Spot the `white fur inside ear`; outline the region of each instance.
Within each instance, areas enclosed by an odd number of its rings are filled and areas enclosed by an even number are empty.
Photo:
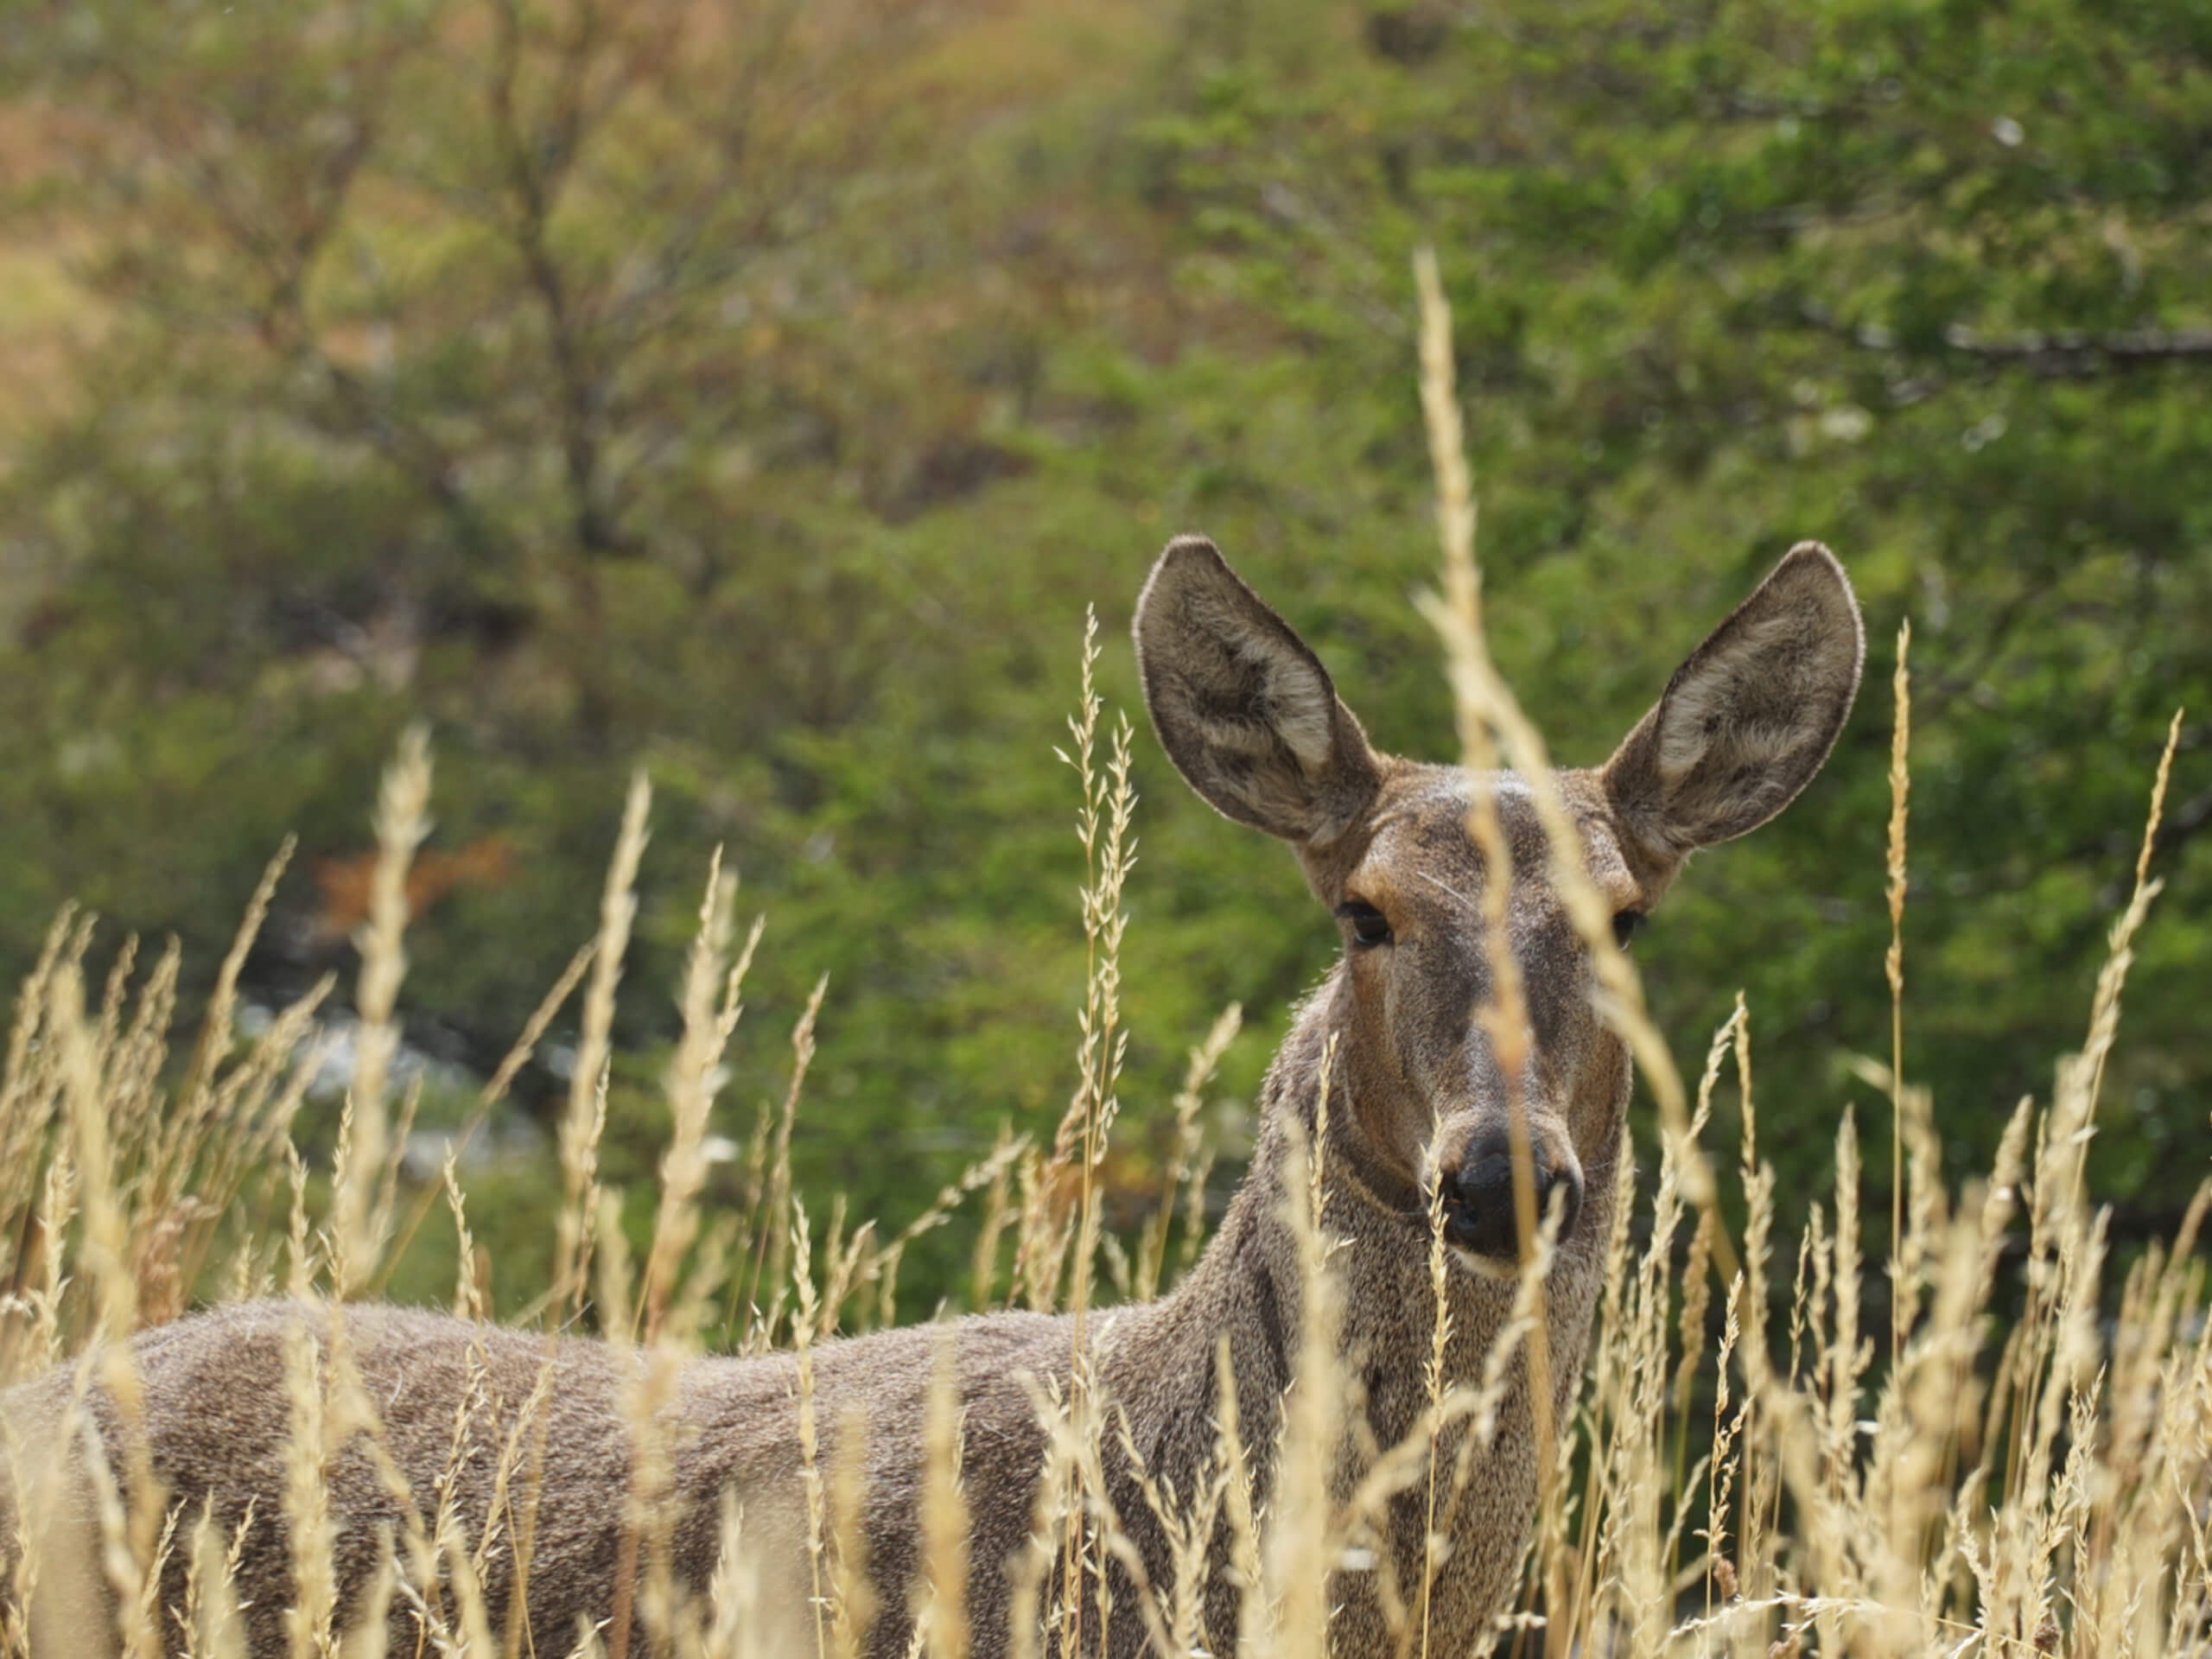
[[[1780,812],[1818,771],[1841,729],[1856,693],[1864,637],[1847,580],[1834,556],[1814,543],[1796,547],[1682,664],[1648,716],[1630,734],[1605,768],[1605,789],[1634,839],[1655,859],[1676,861],[1688,851],[1745,834]]]
[[[1803,645],[1802,622],[1786,613],[1737,627],[1723,649],[1701,662],[1691,675],[1672,689],[1666,701],[1656,758],[1659,775],[1671,785],[1693,772],[1719,741],[1727,747],[1732,765],[1755,771],[1790,752],[1821,724],[1823,713],[1803,696],[1797,662]]]
[[[1206,721],[1211,738],[1222,747],[1246,753],[1262,753],[1278,741],[1289,748],[1303,771],[1317,775],[1332,760],[1336,741],[1333,692],[1301,656],[1271,633],[1252,626],[1243,614],[1224,607],[1208,618],[1209,630],[1240,666],[1256,674],[1262,690],[1264,717],[1257,723]]]

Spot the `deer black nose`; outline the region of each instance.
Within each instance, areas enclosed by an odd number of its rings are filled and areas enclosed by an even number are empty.
[[[1444,1174],[1444,1208],[1446,1240],[1476,1254],[1511,1262],[1519,1259],[1510,1141],[1503,1131],[1482,1135],[1471,1145],[1458,1168]],[[1554,1164],[1540,1143],[1531,1149],[1537,1218],[1541,1221],[1559,1191],[1563,1208],[1558,1236],[1561,1241],[1570,1235],[1579,1215],[1583,1187],[1578,1170]]]

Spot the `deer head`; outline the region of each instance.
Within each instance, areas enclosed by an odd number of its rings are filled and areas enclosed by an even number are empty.
[[[1195,791],[1227,817],[1292,843],[1314,894],[1341,926],[1345,957],[1321,996],[1338,1039],[1331,1154],[1375,1202],[1413,1216],[1440,1195],[1448,1239],[1463,1267],[1488,1277],[1517,1256],[1511,1131],[1522,1113],[1537,1202],[1560,1205],[1561,1238],[1573,1236],[1587,1168],[1611,1163],[1630,1094],[1629,1054],[1593,1002],[1590,958],[1553,882],[1551,850],[1526,784],[1509,772],[1477,780],[1459,766],[1414,763],[1375,751],[1313,652],[1202,537],[1184,537],[1168,545],[1139,599],[1135,630],[1145,695],[1162,745]],[[1842,568],[1823,547],[1796,548],[1677,670],[1658,700],[1603,766],[1554,774],[1580,835],[1582,865],[1613,910],[1617,941],[1624,944],[1694,849],[1745,834],[1777,815],[1810,780],[1834,745],[1855,695],[1864,649],[1858,610]],[[1470,808],[1486,785],[1510,852],[1505,928],[1523,990],[1512,1029],[1502,1022],[1482,905],[1492,875],[1470,833]],[[1499,1058],[1518,1052],[1517,1077]]]

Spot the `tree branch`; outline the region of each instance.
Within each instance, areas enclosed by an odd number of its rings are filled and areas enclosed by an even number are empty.
[[[2076,330],[2030,331],[2007,335],[1986,334],[1966,325],[1954,323],[1942,331],[1942,351],[1992,364],[2018,364],[2045,376],[2086,378],[2108,371],[2124,371],[2169,361],[2212,361],[2212,328],[2135,328],[2100,334]],[[1800,307],[1804,321],[1861,349],[1885,352],[1902,349],[1893,331],[1878,323],[1847,324],[1816,304]]]
[[[1991,361],[2024,363],[2041,372],[2056,375],[2092,375],[2103,367],[2126,368],[2168,359],[2212,359],[2212,328],[2166,330],[2150,327],[2099,335],[2069,330],[2047,334],[2033,332],[2008,336],[1987,336],[1959,324],[1946,328],[1943,343],[1953,352]]]
[[[594,370],[587,327],[551,243],[550,221],[557,196],[585,138],[588,66],[598,40],[599,16],[595,5],[581,6],[572,34],[562,45],[553,111],[539,143],[525,130],[517,96],[524,47],[522,20],[515,0],[506,0],[494,10],[496,67],[489,89],[490,105],[516,209],[509,231],[546,318],[573,528],[580,550],[589,558],[629,551],[605,497],[599,414],[603,385]]]

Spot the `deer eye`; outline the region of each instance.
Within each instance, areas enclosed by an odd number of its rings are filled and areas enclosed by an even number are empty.
[[[1624,910],[1615,914],[1612,919],[1612,928],[1617,945],[1624,950],[1643,927],[1646,920],[1645,913],[1634,910]]]
[[[1348,900],[1338,907],[1336,914],[1349,925],[1355,945],[1371,947],[1390,943],[1393,936],[1389,923],[1379,910],[1362,901]]]

